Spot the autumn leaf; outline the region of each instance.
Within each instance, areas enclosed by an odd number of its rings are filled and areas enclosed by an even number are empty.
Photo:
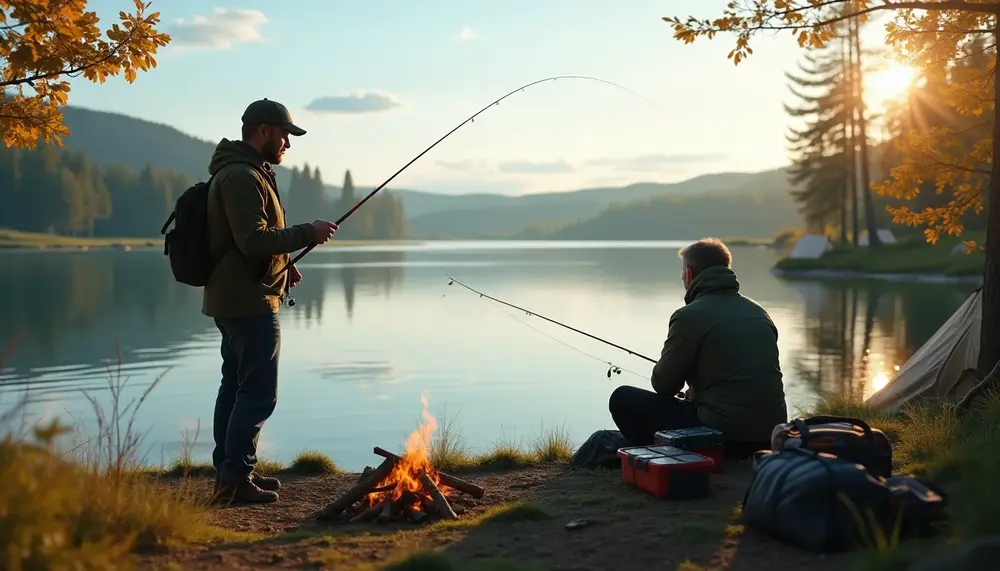
[[[68,104],[70,88],[69,78],[80,77],[99,84],[120,74],[131,84],[140,72],[155,68],[156,62],[152,56],[172,38],[156,30],[160,18],[158,12],[148,13],[151,3],[134,0],[135,12],[119,12],[119,21],[102,33],[96,12],[87,10],[87,0],[0,0],[0,93],[0,129],[6,146],[32,148],[40,141],[62,145],[62,137],[70,135],[59,108]]]

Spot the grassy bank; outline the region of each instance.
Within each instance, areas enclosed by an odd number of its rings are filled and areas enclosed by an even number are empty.
[[[894,444],[894,474],[914,474],[936,484],[945,490],[950,500],[950,521],[937,541],[889,541],[887,545],[862,554],[863,564],[860,568],[875,571],[901,571],[936,547],[1000,533],[1000,496],[995,491],[1000,471],[1000,391],[983,395],[972,408],[963,414],[951,403],[928,401],[909,406],[895,415],[879,412],[859,403],[841,399],[828,399],[813,414],[830,414],[862,418],[874,428],[881,429]]]
[[[82,569],[123,570],[136,568],[141,557],[199,544],[261,540],[254,534],[229,531],[212,525],[204,481],[214,475],[211,465],[194,463],[187,454],[166,468],[151,469],[141,462],[142,435],[133,428],[138,411],[159,381],[152,383],[135,402],[119,402],[124,384],[120,376],[109,381],[110,404],[105,410],[93,400],[97,429],[93,437],[64,440],[75,432],[56,423],[28,428],[9,429],[19,417],[18,406],[0,418],[0,423],[8,428],[0,441],[0,550],[0,567],[14,571],[36,569]],[[510,438],[500,438],[488,453],[472,454],[450,420],[442,420],[429,451],[433,465],[444,471],[497,470],[568,461],[573,444],[562,427],[542,432],[525,448]],[[258,467],[264,474],[295,475],[343,474],[334,461],[321,453],[306,451],[287,465],[262,460]],[[173,484],[164,489],[161,478],[169,478]],[[441,556],[429,555],[431,561]]]
[[[447,420],[441,423],[432,440],[429,452],[430,462],[439,470],[457,474],[462,472],[508,470],[548,464],[568,462],[576,448],[563,426],[542,431],[526,444],[509,437],[500,437],[487,452],[474,453],[454,427],[453,421]],[[340,474],[345,473],[333,459],[319,452],[307,450],[299,453],[289,464],[263,459],[258,462],[257,471],[268,476]],[[213,476],[215,472],[210,463],[193,461],[189,455],[184,455],[169,465],[145,469],[147,473],[169,477],[192,476],[196,477]]]
[[[23,249],[27,250],[48,249],[71,249],[80,250],[103,249],[125,249],[155,247],[162,248],[163,244],[163,236],[147,238],[83,237],[64,236],[55,234],[27,232],[0,228],[0,249]],[[396,244],[418,244],[421,242],[409,241],[345,240],[334,240],[328,242],[323,247],[342,247]]]
[[[112,248],[119,249],[145,247],[162,247],[162,239],[150,238],[92,238],[65,236],[53,234],[27,232],[5,229],[0,229],[0,249],[73,249]]]
[[[985,261],[984,253],[980,249],[968,254],[954,249],[962,241],[951,237],[931,246],[918,238],[876,248],[845,246],[837,246],[817,259],[782,259],[775,265],[775,269],[790,273],[804,272],[820,270],[849,272],[863,274],[929,274],[957,277],[982,275]]]

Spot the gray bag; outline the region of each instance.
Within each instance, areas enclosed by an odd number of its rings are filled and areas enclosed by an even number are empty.
[[[600,430],[595,432],[583,443],[570,460],[570,466],[584,468],[602,468],[613,469],[620,468],[621,461],[617,453],[618,449],[629,446],[629,442],[618,430]]]

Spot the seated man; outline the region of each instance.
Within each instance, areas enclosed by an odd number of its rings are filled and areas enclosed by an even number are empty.
[[[621,433],[635,446],[652,444],[654,433],[661,430],[706,426],[722,432],[726,442],[768,442],[774,425],[788,421],[778,354],[776,327],[763,307],[739,293],[739,283],[731,265],[731,253],[720,240],[702,239],[681,250],[682,280],[686,290],[685,305],[670,316],[667,336],[659,360],[652,370],[651,381],[654,392],[630,386],[621,386],[612,393],[609,404],[611,414]],[[684,399],[677,397],[686,382],[689,387]]]

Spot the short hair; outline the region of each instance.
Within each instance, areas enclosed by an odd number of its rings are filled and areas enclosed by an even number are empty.
[[[681,249],[678,254],[686,267],[691,267],[694,276],[709,268],[719,266],[730,268],[733,260],[730,251],[722,241],[716,238],[703,238]]]
[[[260,124],[252,123],[242,123],[241,134],[243,141],[248,141],[252,138],[256,131],[260,126]]]

